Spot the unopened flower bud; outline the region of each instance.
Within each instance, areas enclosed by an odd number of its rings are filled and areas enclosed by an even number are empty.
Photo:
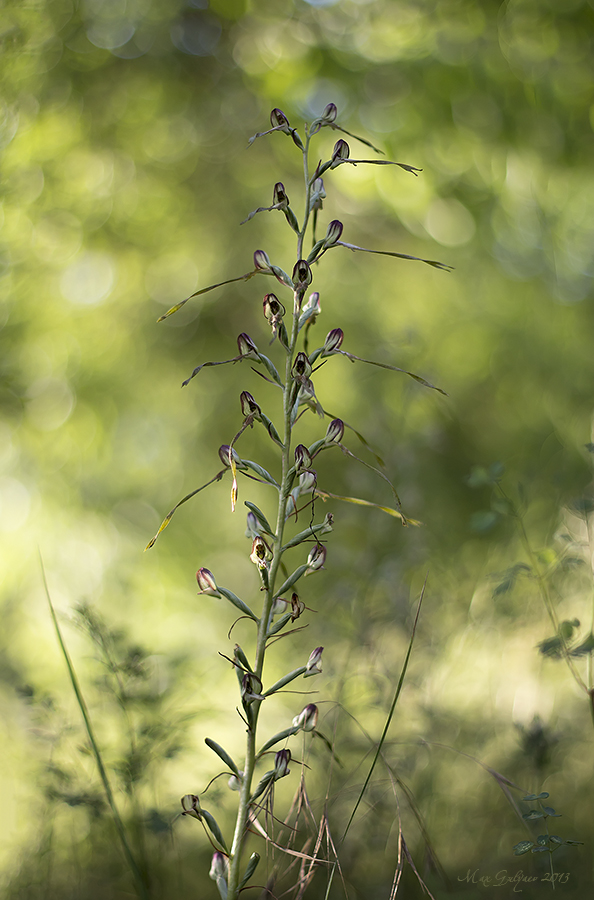
[[[334,328],[327,334],[324,345],[323,352],[325,356],[336,351],[341,347],[344,337],[344,331],[340,328]]]
[[[209,876],[212,880],[216,881],[221,878],[226,878],[228,865],[227,860],[224,854],[216,850],[212,858],[211,867],[209,872]]]
[[[299,618],[306,608],[305,603],[301,600],[296,592],[293,591],[291,599],[291,618],[292,622]]]
[[[255,700],[261,700],[265,699],[261,693],[262,687],[262,682],[254,673],[246,672],[242,678],[241,691],[242,700],[245,704],[249,704]]]
[[[315,470],[307,470],[300,475],[298,485],[300,494],[307,493],[313,490],[317,482]]]
[[[323,201],[326,197],[323,180],[321,177],[317,177],[314,181],[312,187],[312,191],[310,197],[310,210],[321,210],[323,207]]]
[[[300,443],[295,449],[295,466],[296,470],[305,469],[309,469],[312,462],[312,458],[307,447]]]
[[[254,513],[251,510],[247,515],[247,528],[245,533],[246,537],[252,538],[252,540],[259,535],[259,524],[257,519]]]
[[[313,278],[310,266],[309,265],[306,260],[302,259],[295,264],[292,275],[292,282],[296,289],[310,284]]]
[[[257,419],[259,419],[261,413],[261,409],[249,391],[243,391],[240,395],[240,401],[243,415],[245,417],[252,415]]]
[[[313,322],[315,321],[315,317],[321,312],[321,307],[319,299],[319,292],[315,291],[310,295],[307,302],[302,309],[302,314],[308,311],[309,313],[309,319]]]
[[[306,674],[312,675],[322,673],[322,659],[323,647],[318,647],[311,653],[306,666]]]
[[[229,453],[230,447],[229,445],[221,445],[218,452],[221,460],[225,466],[230,467]],[[234,448],[231,451],[231,455],[234,462],[238,466],[242,465],[242,461],[237,453]]]
[[[331,102],[325,108],[322,113],[321,117],[325,122],[329,124],[335,121],[337,114],[337,108],[335,104]]]
[[[313,704],[308,704],[301,712],[300,714],[293,719],[292,723],[294,727],[298,727],[307,732],[313,731],[317,725],[318,717],[318,708]]]
[[[274,779],[275,781],[289,774],[290,771],[288,767],[291,757],[291,753],[288,749],[284,749],[277,752],[275,756],[275,760]]]
[[[263,300],[263,307],[264,315],[269,322],[283,317],[286,311],[285,308],[274,293],[267,293]]]
[[[312,371],[312,367],[308,357],[303,351],[297,352],[291,371],[293,378],[300,380],[308,378]]]
[[[350,154],[350,148],[347,142],[343,139],[339,139],[334,146],[331,158],[331,168],[334,168],[344,160],[349,158]]]
[[[222,595],[218,591],[214,577],[208,568],[201,567],[196,574],[196,578],[200,594],[204,594],[218,598]]]
[[[326,557],[327,551],[325,546],[321,544],[316,544],[309,553],[307,562],[308,566],[305,575],[310,574],[322,568],[323,568]]]
[[[271,263],[268,256],[265,251],[261,250],[256,250],[253,256],[255,268],[260,271],[266,273],[272,273]]]
[[[285,114],[279,108],[275,108],[271,111],[270,118],[271,124],[273,128],[279,128],[285,133],[290,134],[290,124]]]
[[[343,229],[343,224],[338,220],[332,220],[328,226],[326,236],[324,240],[324,245],[326,248],[334,245],[341,237]]]
[[[273,204],[278,207],[282,209],[286,209],[289,204],[289,199],[285,191],[283,183],[279,182],[275,184],[273,192]]]
[[[200,805],[198,796],[189,794],[181,797],[181,803],[183,811],[181,815],[187,815],[201,820]]]
[[[245,333],[241,333],[237,339],[237,343],[240,357],[249,358],[257,360],[260,359],[257,347],[249,335]]]
[[[235,773],[230,777],[228,781],[228,786],[230,790],[237,791],[241,791],[243,771],[239,771],[239,778]]]
[[[267,568],[267,563],[272,554],[268,545],[262,537],[258,535],[254,538],[252,546],[252,551],[249,558],[259,568],[263,569]]]
[[[325,437],[325,443],[337,443],[341,441],[345,430],[344,422],[340,419],[334,419],[329,425]]]
[[[285,613],[287,609],[288,603],[282,598],[278,597],[274,599],[271,609],[271,614],[272,616]]]

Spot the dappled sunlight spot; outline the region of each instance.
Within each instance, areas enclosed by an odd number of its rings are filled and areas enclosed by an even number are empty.
[[[7,477],[0,479],[0,532],[12,532],[21,528],[28,521],[31,505],[31,498],[29,490],[18,479]]]
[[[158,162],[170,164],[184,158],[194,150],[198,142],[198,137],[195,127],[186,117],[180,115],[169,118],[161,117],[148,128],[144,138],[143,145],[146,155]]]
[[[236,40],[233,50],[233,56],[236,62],[243,70],[252,75],[263,75],[275,69],[275,79],[278,74],[277,67],[281,63],[287,63],[301,59],[308,51],[314,40],[311,30],[302,23],[292,19],[288,21],[271,23],[255,30],[244,31]],[[297,79],[294,85],[301,95],[302,79]],[[276,81],[275,89],[279,86]]]
[[[199,271],[195,263],[187,256],[183,254],[172,253],[162,255],[148,265],[145,278],[145,287],[150,297],[159,303],[168,306],[190,295],[197,288]]]
[[[218,19],[207,13],[202,15],[189,13],[182,16],[178,22],[171,26],[170,33],[173,44],[184,53],[195,56],[207,56],[213,54],[221,36],[222,28]]]
[[[64,210],[56,210],[40,220],[34,229],[32,241],[32,247],[35,254],[41,261],[57,265],[65,263],[79,251],[82,245],[83,236],[81,223],[77,217]]]
[[[97,197],[105,197],[111,194],[114,176],[114,154],[109,151],[93,152],[89,149],[81,147],[76,147],[67,154],[61,164],[61,173],[65,182],[65,189],[72,195],[76,197],[92,194]]]
[[[101,303],[111,292],[114,285],[115,275],[114,265],[111,257],[107,254],[95,251],[87,251],[66,269],[61,279],[60,285],[63,296],[73,304],[84,306],[91,306]]]
[[[474,236],[476,227],[473,217],[463,204],[453,198],[448,200],[438,199],[433,201],[426,215],[424,224],[427,231],[432,238],[444,246],[458,246],[468,243]]]
[[[400,59],[421,58],[429,53],[434,42],[434,34],[432,29],[428,28],[424,15],[419,9],[409,4],[398,4],[398,6],[382,6],[382,12],[373,19],[352,30],[352,41],[355,48],[367,59],[379,63]]]
[[[419,216],[424,215],[433,196],[433,190],[430,179],[423,172],[420,178],[407,177],[407,173],[387,167],[381,167],[381,171],[374,172],[375,188],[386,203],[398,213],[403,212],[415,213]],[[405,159],[401,161],[414,165],[418,160]]]
[[[525,725],[530,723],[537,714],[547,722],[553,711],[555,696],[554,692],[546,689],[535,677],[523,674],[520,681],[513,695],[512,718],[514,722]],[[509,700],[509,689],[504,694],[504,704],[506,708]]]
[[[13,432],[7,423],[0,421],[0,464],[6,472],[8,466],[13,462],[17,455],[17,448],[13,439]]]
[[[70,416],[75,404],[75,395],[68,383],[60,379],[48,377],[39,379],[30,386],[27,392],[27,416],[32,425],[42,431],[53,431],[63,425]]]

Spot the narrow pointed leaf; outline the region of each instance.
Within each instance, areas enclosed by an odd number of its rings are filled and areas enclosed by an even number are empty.
[[[197,489],[191,492],[181,499],[168,514],[163,521],[154,537],[150,540],[145,549],[145,551],[153,547],[160,534],[168,525],[177,509],[186,502],[200,492],[215,482],[221,480],[227,470],[223,469],[209,481]]]
[[[248,468],[256,474],[260,476],[263,480],[279,489],[279,485],[271,475],[262,467],[258,464],[252,461],[245,459],[241,460],[245,465]]]
[[[447,392],[418,375],[412,372],[399,367],[375,361],[364,359],[342,350],[334,351],[346,357],[353,361],[358,361],[392,371],[399,372],[405,374],[424,386],[437,391],[443,395],[448,396]]]
[[[369,770],[366,778],[357,800],[348,821],[346,828],[342,837],[342,843],[348,832],[353,821],[358,808],[364,796],[383,747],[402,689],[412,650],[427,582],[426,576],[419,600],[412,628],[407,651],[401,670],[398,682],[389,712]]]
[[[244,501],[244,505],[252,512],[253,512],[259,522],[262,526],[266,533],[274,537],[276,537],[267,519],[260,509],[256,505],[249,501]]]
[[[267,633],[267,638],[272,636],[276,634],[285,627],[288,622],[292,620],[292,612],[289,612],[282,615],[275,624],[271,625]]]
[[[391,251],[381,251],[364,248],[345,242],[339,241],[332,246],[342,246],[354,251],[367,252],[379,255],[384,255],[396,258],[415,261],[420,261],[431,266],[448,272],[454,268],[450,265],[437,261]]]
[[[379,509],[389,515],[403,520],[403,514],[397,510],[355,497],[348,497],[334,494],[329,492],[316,489],[315,494],[323,499],[331,498],[363,506]],[[420,521],[408,518],[405,520],[408,525],[419,526],[422,524]]]
[[[293,726],[278,733],[271,738],[263,745],[258,754],[258,759],[268,750],[276,744],[299,732],[302,728],[299,726]]]
[[[372,149],[378,153],[384,154],[384,151],[376,147],[368,140],[352,133],[334,123],[330,123],[329,126],[333,130],[337,130],[350,136]]]
[[[291,574],[278,590],[275,590],[275,597],[278,597],[290,588],[303,576],[308,567],[307,565],[301,565]]]
[[[311,538],[322,529],[328,528],[328,525],[325,521],[311,526],[307,529],[299,533],[289,540],[281,549],[281,554],[286,550],[296,546]]]
[[[260,360],[264,365],[274,381],[281,387],[283,387],[283,384],[276,368],[269,358],[260,353]]]
[[[248,862],[245,873],[243,877],[238,886],[238,889],[241,890],[247,883],[253,875],[257,867],[260,860],[260,856],[257,852],[253,852]]]
[[[188,378],[182,382],[182,387],[187,386],[192,379],[200,372],[202,368],[207,367],[223,365],[230,363],[234,363],[238,361],[241,361],[241,357],[236,357],[228,360],[220,361],[206,362],[196,367]]]
[[[201,814],[208,827],[208,828],[212,835],[223,850],[228,853],[227,847],[223,836],[219,826],[212,814],[203,808],[201,810]]]
[[[230,590],[221,587],[217,585],[218,592],[227,599],[238,609],[256,622],[260,622],[258,618],[248,606]]]
[[[307,667],[303,666],[294,670],[281,678],[270,688],[263,693],[265,697],[269,696],[276,692],[289,683],[305,673]]]
[[[225,764],[229,768],[234,772],[236,776],[240,777],[239,769],[233,760],[225,750],[220,745],[210,738],[205,738],[205,742],[208,747],[216,753]]]
[[[264,274],[257,269],[238,277],[226,280],[222,282],[211,285],[194,293],[182,301],[171,308],[163,315],[158,318],[157,322],[160,322],[172,315],[184,306],[189,300],[225,285],[240,281],[244,281],[248,280],[257,274]]]

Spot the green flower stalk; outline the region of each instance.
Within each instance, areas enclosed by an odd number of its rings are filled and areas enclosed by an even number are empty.
[[[274,425],[247,389],[239,394],[243,421],[233,439],[218,450],[223,468],[208,482],[182,499],[166,518],[150,546],[168,524],[177,508],[204,488],[231,475],[232,509],[236,506],[241,476],[273,485],[277,494],[275,525],[270,524],[265,514],[248,500],[247,535],[252,542],[249,557],[257,569],[260,584],[253,593],[262,599],[260,611],[253,612],[250,604],[217,583],[212,573],[202,566],[196,575],[200,595],[228,601],[255,625],[256,633],[252,648],[247,653],[237,644],[231,661],[237,673],[240,702],[239,713],[248,729],[242,770],[224,748],[208,737],[205,741],[225,765],[238,800],[234,832],[228,841],[211,814],[202,808],[198,796],[189,793],[182,800],[183,815],[200,820],[215,850],[210,875],[216,882],[223,900],[235,900],[253,875],[260,857],[255,852],[246,864],[242,857],[249,828],[267,806],[277,780],[290,776],[291,751],[286,746],[276,752],[274,768],[262,774],[258,770],[271,747],[301,732],[315,736],[319,712],[314,704],[307,705],[282,732],[263,741],[258,730],[261,706],[270,696],[294,680],[315,676],[322,671],[322,646],[313,649],[306,663],[268,686],[263,667],[274,637],[308,609],[295,590],[298,581],[323,570],[328,556],[326,541],[334,526],[331,512],[320,523],[315,523],[315,497],[335,497],[320,486],[312,462],[319,453],[337,446],[351,458],[358,459],[342,444],[346,425],[339,417],[320,427],[320,437],[309,447],[293,441],[302,416],[311,411],[323,420],[327,415],[314,387],[315,361],[345,354],[352,361],[369,362],[340,349],[345,335],[340,327],[332,328],[321,346],[309,351],[310,329],[321,312],[319,291],[306,295],[324,254],[340,245],[361,252],[384,253],[341,242],[343,224],[336,219],[329,222],[323,240],[315,240],[316,222],[327,194],[320,174],[333,172],[343,164],[390,164],[417,175],[415,167],[383,160],[351,160],[349,145],[340,137],[329,160],[310,167],[310,143],[325,127],[349,134],[337,124],[337,108],[331,102],[300,136],[281,109],[271,110],[271,129],[256,134],[249,141],[276,133],[290,137],[302,158],[304,180],[303,217],[300,225],[281,181],[273,185],[273,205],[256,209],[244,222],[261,212],[281,212],[296,237],[296,262],[285,271],[274,263],[262,248],[253,254],[254,269],[245,275],[204,288],[192,296],[256,276],[273,276],[287,295],[285,302],[270,291],[263,298],[263,312],[274,338],[275,362],[262,354],[250,336],[243,331],[237,339],[238,356],[218,362],[201,363],[183,384],[187,385],[204,367],[249,361],[265,379],[282,389],[282,416]],[[270,473],[258,463],[241,457],[237,446],[245,429],[262,426],[278,450],[280,474]],[[280,578],[282,558],[288,549],[301,547],[302,561],[288,577]],[[395,490],[382,471],[375,470],[392,488],[398,509],[379,507],[407,524]],[[289,537],[286,533],[306,508],[309,527]],[[433,260],[419,260],[440,269],[450,268]],[[338,498],[369,506],[375,505],[357,498]],[[388,252],[399,259],[419,259],[402,253]],[[435,387],[418,376],[406,372],[426,387]],[[189,297],[160,318],[165,318],[182,307]],[[313,248],[308,257],[304,248],[308,237]],[[265,834],[265,816],[257,829]],[[406,371],[384,363],[376,363],[385,368]],[[301,335],[304,347],[297,348]]]

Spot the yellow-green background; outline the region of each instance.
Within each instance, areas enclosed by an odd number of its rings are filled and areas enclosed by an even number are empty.
[[[236,639],[250,652],[251,631],[241,622],[227,641],[233,608],[195,593],[194,570],[204,565],[237,594],[250,582],[258,599],[241,501],[252,498],[273,519],[273,491],[242,481],[239,510],[231,517],[227,484],[215,485],[183,508],[149,554],[142,549],[174,502],[218,471],[217,448],[240,428],[239,391],[249,389],[274,420],[279,397],[245,365],[206,369],[183,391],[179,385],[199,362],[233,357],[237,333],[247,331],[265,353],[269,337],[260,302],[271,282],[257,279],[211,292],[159,326],[155,321],[168,307],[200,287],[248,272],[257,247],[290,272],[296,248],[281,213],[263,213],[239,228],[248,211],[271,202],[273,182],[281,180],[300,216],[303,202],[299,151],[285,135],[273,134],[246,148],[249,136],[266,128],[271,107],[281,107],[298,128],[333,100],[344,128],[368,137],[392,158],[424,169],[418,179],[396,167],[344,166],[328,174],[322,224],[339,217],[347,242],[442,260],[456,268],[449,274],[415,263],[333,249],[314,273],[323,308],[315,333],[343,327],[347,351],[415,371],[448,392],[446,398],[394,373],[334,358],[315,378],[324,406],[358,428],[381,454],[409,515],[424,524],[407,530],[382,513],[332,502],[335,523],[325,571],[303,582],[309,628],[271,651],[270,678],[302,663],[316,644],[325,645],[323,675],[309,682],[344,765],[330,787],[329,812],[337,840],[355,801],[396,686],[421,585],[429,575],[417,642],[385,751],[386,759],[411,790],[452,890],[435,874],[405,795],[380,765],[342,856],[349,897],[388,897],[396,863],[399,808],[407,844],[435,896],[478,897],[490,891],[457,879],[471,869],[483,875],[540,871],[533,856],[514,858],[511,847],[527,835],[494,779],[466,753],[531,791],[549,790],[560,836],[587,842],[558,852],[557,869],[572,874],[558,893],[583,898],[591,888],[592,727],[587,700],[561,661],[544,658],[535,645],[552,634],[534,579],[521,574],[509,590],[499,589],[510,567],[528,561],[516,528],[473,467],[505,466],[504,488],[522,506],[528,538],[546,570],[560,619],[580,619],[580,639],[587,636],[593,612],[588,524],[593,377],[594,180],[593,5],[592,0],[199,0],[29,0],[0,7],[2,193],[0,446],[2,787],[0,864],[9,897],[127,897],[132,890],[108,817],[80,792],[102,793],[52,629],[42,584],[39,554],[114,782],[127,745],[124,717],[100,681],[105,676],[90,639],[67,621],[84,601],[143,651],[146,696],[128,710],[138,727],[150,720],[148,761],[133,802],[117,796],[136,840],[143,831],[159,896],[215,897],[207,875],[209,848],[198,822],[174,819],[181,794],[201,791],[220,768],[202,739],[211,735],[239,758],[243,739],[233,672],[217,652],[230,653]],[[392,496],[384,482],[336,451],[317,467],[321,488],[390,505]],[[305,700],[291,694],[266,704],[265,733],[285,728]],[[312,797],[320,813],[330,758],[318,740],[308,758]],[[274,447],[257,430],[242,437],[242,454],[274,468]],[[229,832],[234,799],[221,780],[211,790],[210,808]],[[323,130],[312,156],[327,159],[338,134]],[[299,778],[297,763],[278,796],[277,814]],[[314,440],[324,426],[311,415],[298,439]],[[373,152],[349,137],[353,158],[373,158]],[[523,895],[538,898],[551,888],[537,881]],[[352,451],[371,461],[352,433],[345,440]],[[403,890],[419,893],[409,868]],[[325,896],[322,872],[311,893]],[[587,679],[585,656],[575,663]]]

